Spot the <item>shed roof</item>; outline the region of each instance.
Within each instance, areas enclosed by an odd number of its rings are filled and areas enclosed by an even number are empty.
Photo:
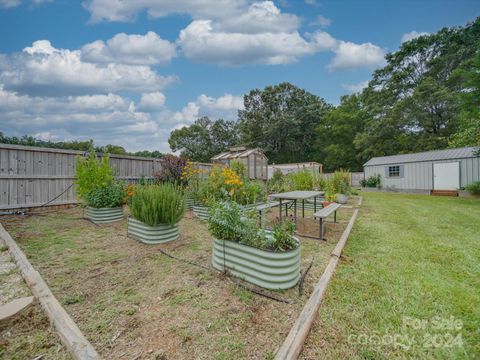
[[[262,150],[257,148],[253,149],[250,149],[242,151],[232,151],[224,152],[215,156],[211,158],[212,161],[217,160],[223,160],[241,158],[245,157],[253,153],[258,153],[264,156],[265,156]]]
[[[424,152],[408,154],[403,154],[390,156],[378,157],[374,157],[364,164],[364,166],[381,165],[388,164],[432,161],[454,159],[477,157],[479,156],[474,153],[479,149],[475,147],[466,147],[460,148],[448,149]]]

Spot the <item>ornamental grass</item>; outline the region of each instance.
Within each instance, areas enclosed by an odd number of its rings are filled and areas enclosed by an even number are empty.
[[[150,185],[137,187],[135,193],[132,197],[129,204],[131,213],[134,218],[148,225],[153,226],[161,224],[168,224],[173,225],[179,222],[184,213],[185,205],[184,195],[175,185],[168,183],[164,183],[159,185]]]

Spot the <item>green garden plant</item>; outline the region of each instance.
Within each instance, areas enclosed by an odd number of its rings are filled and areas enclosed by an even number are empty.
[[[304,190],[308,191],[313,189],[313,178],[312,173],[309,169],[305,169],[297,172],[289,173],[286,177],[288,182],[288,178],[289,180],[290,178],[294,185],[294,190]]]
[[[270,247],[277,251],[287,251],[296,248],[297,242],[294,237],[295,231],[295,226],[294,222],[290,221],[285,221],[283,222],[279,222],[274,225],[272,230],[273,236]]]
[[[96,188],[92,190],[84,196],[84,200],[86,205],[93,208],[113,208],[122,206],[125,202],[125,188],[123,184],[119,183],[115,183],[102,187]]]
[[[204,205],[211,205],[212,202],[231,200],[241,205],[253,204],[266,200],[266,190],[264,186],[261,182],[253,180],[242,180],[238,174],[230,168],[220,165],[214,165],[208,175],[200,179],[197,191],[193,195],[197,202]]]
[[[234,171],[240,178],[242,181],[246,181],[248,180],[247,169],[244,163],[240,161],[236,160],[232,161],[231,161],[229,165],[230,169]]]
[[[473,182],[469,184],[466,186],[466,190],[471,194],[475,196],[480,196],[480,181],[476,181],[478,182]]]
[[[232,201],[223,201],[215,204],[209,209],[210,215],[208,226],[210,231],[215,238],[234,242],[264,250],[277,251],[282,252],[294,249],[299,245],[293,236],[295,228],[293,224],[286,223],[275,225],[272,236],[267,236],[266,231],[258,227],[258,221],[256,213],[246,211],[238,204]]]
[[[346,170],[341,169],[334,172],[329,179],[330,183],[331,181],[332,191],[336,194],[342,194],[346,195],[350,194],[350,188],[351,174],[350,172]]]
[[[184,213],[185,205],[184,195],[178,187],[169,183],[165,183],[158,185],[139,186],[136,190],[130,201],[130,210],[133,217],[138,220],[148,225],[153,226],[161,224],[168,224],[173,225],[179,222]]]
[[[361,180],[360,183],[362,187],[376,188],[380,188],[381,186],[381,179],[380,174],[376,174],[371,176],[366,179]]]
[[[85,201],[86,196],[93,190],[110,186],[114,183],[114,178],[110,164],[108,155],[104,155],[101,160],[97,160],[94,149],[91,145],[88,158],[80,157],[77,158],[76,171],[76,178],[75,182],[76,186],[76,192],[79,198]]]

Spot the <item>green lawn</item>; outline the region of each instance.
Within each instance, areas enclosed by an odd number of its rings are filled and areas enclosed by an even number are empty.
[[[422,358],[475,359],[480,358],[480,201],[471,199],[378,193],[365,193],[363,206],[344,252],[344,256],[330,284],[318,318],[306,343],[302,356],[307,359],[320,358],[362,358],[366,359],[409,358]]]

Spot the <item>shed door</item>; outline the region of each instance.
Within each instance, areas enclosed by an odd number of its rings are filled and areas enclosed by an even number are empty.
[[[434,190],[456,190],[460,188],[460,183],[459,162],[453,162],[449,163],[436,163],[433,165],[434,183]]]

